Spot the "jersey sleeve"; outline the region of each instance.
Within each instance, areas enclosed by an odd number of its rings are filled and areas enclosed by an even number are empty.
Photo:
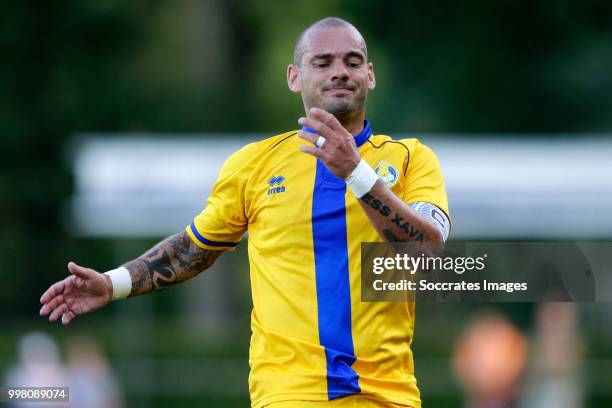
[[[247,218],[245,214],[245,185],[248,178],[248,168],[239,150],[231,156],[224,164],[220,172],[218,179],[214,185],[204,210],[194,218],[193,222],[185,230],[196,245],[202,248],[217,250],[233,250],[238,244],[247,228]]]
[[[450,219],[447,196],[443,177],[438,160],[433,151],[428,147],[417,141],[410,153],[403,194],[402,198],[404,202],[409,203],[425,202],[433,204],[445,212],[448,218]]]

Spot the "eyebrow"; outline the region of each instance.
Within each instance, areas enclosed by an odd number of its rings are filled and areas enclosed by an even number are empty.
[[[361,60],[365,60],[365,56],[360,52],[354,51],[350,51],[343,56],[343,58],[347,58],[356,57],[360,58]],[[333,57],[333,54],[329,53],[323,53],[321,54],[317,54],[312,57],[311,60],[320,59],[329,59]]]

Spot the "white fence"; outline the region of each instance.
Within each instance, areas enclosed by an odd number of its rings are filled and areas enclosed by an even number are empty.
[[[453,221],[452,237],[457,239],[492,238],[604,239],[612,237],[612,137],[581,135],[569,135],[553,138],[536,135],[513,138],[506,135],[434,135],[421,137],[421,141],[433,148],[439,159],[444,173]],[[79,235],[117,237],[160,237],[179,231],[204,207],[207,196],[223,162],[234,150],[259,138],[220,134],[192,135],[120,135],[82,134],[76,138],[73,153],[76,188],[70,211],[70,230]]]

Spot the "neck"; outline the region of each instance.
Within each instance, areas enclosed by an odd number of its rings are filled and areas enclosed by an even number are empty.
[[[342,126],[350,133],[354,136],[358,135],[364,128],[365,113],[366,112],[362,111],[355,114],[344,117],[337,117]]]

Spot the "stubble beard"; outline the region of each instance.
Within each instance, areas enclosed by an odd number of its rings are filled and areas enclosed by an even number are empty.
[[[324,99],[322,102],[322,108],[336,117],[341,123],[359,113],[364,108],[365,102],[365,96],[359,96],[355,99],[351,100],[347,100],[340,98]]]

